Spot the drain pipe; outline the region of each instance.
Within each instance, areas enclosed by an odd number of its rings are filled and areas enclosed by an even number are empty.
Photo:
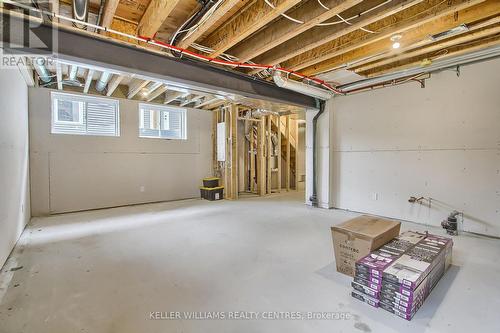
[[[310,198],[311,203],[313,207],[318,207],[317,190],[317,122],[319,117],[324,113],[326,101],[324,100],[316,99],[316,103],[319,110],[317,114],[313,118],[313,151],[313,185],[312,194]]]
[[[83,22],[87,22],[88,18],[88,14],[89,2],[88,0],[74,0],[73,3],[73,18],[76,18],[75,19]],[[80,29],[87,29],[87,25],[75,23],[73,23],[74,26]]]
[[[51,81],[51,73],[50,73],[45,65],[45,59],[41,58],[36,58],[33,62],[33,66],[37,74],[41,80],[45,83],[47,83]]]
[[[102,92],[105,88],[112,75],[110,72],[102,72],[101,76],[100,77],[96,83],[95,87],[98,92]]]

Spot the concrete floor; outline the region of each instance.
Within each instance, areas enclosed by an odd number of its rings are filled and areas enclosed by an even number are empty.
[[[301,192],[263,198],[248,198],[238,201],[211,202],[195,200],[128,207],[33,219],[0,275],[0,333],[31,332],[43,333],[104,332],[351,332],[468,332],[480,330],[484,332],[500,332],[500,267],[499,263],[500,241],[470,236],[455,237],[453,265],[410,323],[379,309],[375,309],[350,297],[350,278],[335,272],[329,227],[357,215],[349,212],[306,208],[301,202]],[[344,313],[347,319],[335,320],[241,320],[151,320],[151,311],[166,312],[203,312],[197,315],[207,316],[209,312],[222,312],[227,317],[235,311],[259,312],[260,317],[280,316],[269,312],[324,312]],[[425,230],[423,226],[404,224],[404,230]],[[442,234],[440,229],[430,229],[436,233]]]

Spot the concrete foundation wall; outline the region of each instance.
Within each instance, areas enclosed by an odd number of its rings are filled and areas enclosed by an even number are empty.
[[[29,221],[30,217],[29,170],[28,107],[28,88],[18,69],[0,69],[0,186],[1,190],[0,201],[0,267],[2,267],[24,228]]]
[[[212,143],[211,138],[212,114],[206,111],[187,109],[187,140],[171,140],[142,138],[138,138],[138,125],[139,119],[138,102],[120,98],[120,137],[106,137],[51,134],[51,117],[50,96],[51,90],[46,89],[33,88],[29,90],[31,149],[32,212],[33,216],[117,206],[198,197],[202,178],[211,175]]]
[[[414,83],[333,99],[333,122],[330,133],[333,147],[332,158],[331,189],[332,203],[334,207],[402,219],[430,225],[439,225],[452,209],[464,212],[463,230],[500,236],[500,59],[461,68],[460,78],[452,71],[443,72],[426,81],[426,89],[421,89],[419,84]],[[412,204],[408,202],[410,196],[433,198],[423,204]]]

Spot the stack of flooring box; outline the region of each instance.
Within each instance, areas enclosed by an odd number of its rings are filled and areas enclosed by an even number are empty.
[[[357,261],[355,277],[352,283],[352,296],[375,307],[380,307],[405,319],[410,320],[439,280],[451,262],[452,239],[428,234],[423,234],[409,231],[402,234],[375,251]]]

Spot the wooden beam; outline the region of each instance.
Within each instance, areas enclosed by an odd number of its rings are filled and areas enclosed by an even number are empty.
[[[184,96],[186,93],[175,91],[169,91],[165,96],[164,104],[169,104],[178,98]]]
[[[257,193],[261,196],[266,195],[266,162],[264,154],[265,154],[265,125],[264,121],[257,122],[257,157],[256,155],[257,161]]]
[[[168,86],[167,85],[163,85],[161,86],[149,94],[149,95],[147,99],[148,102],[152,101],[162,94],[168,90]]]
[[[274,0],[276,9],[273,9],[262,0],[255,2],[230,21],[216,30],[203,40],[202,44],[215,50],[210,56],[216,57],[263,27],[278,17],[280,14],[285,12],[300,2],[300,0]]]
[[[290,192],[290,178],[291,168],[290,164],[291,158],[291,153],[290,134],[291,130],[290,121],[290,115],[286,116],[285,136],[286,142],[285,141],[286,147],[286,156],[285,173],[286,171],[285,178],[285,182],[286,190]]]
[[[20,72],[28,87],[33,87],[35,86],[35,82],[33,70],[29,62],[28,58],[24,57],[22,57],[22,61],[17,63],[17,66]]]
[[[500,35],[496,34],[479,40],[470,42],[463,46],[458,45],[447,49],[447,53],[440,55],[436,55],[436,51],[429,54],[401,61],[379,68],[373,70],[366,73],[369,77],[383,75],[394,71],[398,71],[418,66],[420,65],[423,59],[428,59],[432,61],[444,59],[461,55],[483,49],[488,47],[500,45]]]
[[[162,25],[165,20],[171,13],[177,5],[180,0],[151,0],[138,25],[138,35],[152,38],[157,32]]]
[[[374,68],[381,67],[396,62],[415,57],[428,53],[444,49],[450,47],[486,37],[495,34],[500,33],[500,25],[496,24],[495,25],[476,31],[470,33],[466,33],[459,36],[455,36],[454,38],[449,38],[442,41],[407,52],[402,53],[382,60],[373,62],[356,68],[355,72],[359,73],[368,71]],[[500,21],[500,17],[498,17],[496,21]]]
[[[62,67],[61,63],[57,62],[56,65],[56,72],[57,86],[58,90],[63,90],[62,79]]]
[[[114,92],[124,77],[123,75],[115,74],[112,78],[109,83],[108,83],[106,96],[111,96]]]
[[[237,137],[238,139],[237,130],[238,106],[232,103],[229,110],[230,118],[230,133],[231,155],[230,171],[231,191],[231,199],[236,200],[238,199],[239,186],[238,185],[238,146]]]
[[[496,6],[500,4],[495,0],[487,1],[485,10],[481,9],[483,0],[454,0],[450,3],[437,0],[432,0],[431,7],[424,9],[422,4],[410,8],[393,17],[389,17],[374,24],[381,27],[377,34],[368,34],[361,31],[354,32],[286,61],[282,65],[295,70],[300,70],[307,75],[312,75],[323,72],[350,62],[365,58],[369,55],[376,55],[380,53],[387,53],[391,48],[390,37],[395,34],[403,34],[402,46],[413,43],[432,34],[450,29],[462,23],[470,22],[487,13],[489,16]]]
[[[197,108],[201,108],[210,104],[218,100],[219,100],[219,98],[211,95],[208,96],[204,96],[203,102],[202,102],[194,107]]]
[[[231,49],[231,54],[239,58],[241,62],[246,62],[267,51],[316,26],[317,24],[329,19],[360,3],[363,0],[349,0],[345,1],[339,0],[323,0],[322,3],[331,10],[327,11],[315,1],[310,1],[301,6],[290,11],[287,15],[305,23],[298,24],[285,18],[281,18],[274,23],[265,27],[257,33],[248,38],[242,43]]]
[[[127,98],[130,99],[131,99],[138,93],[147,85],[152,81],[148,80],[144,80],[138,79],[128,86],[128,91]]]
[[[190,35],[186,38],[180,41],[177,46],[181,48],[186,48],[188,47],[197,40],[209,29],[227,13],[235,6],[243,0],[225,0],[219,8]]]
[[[271,194],[272,192],[272,169],[271,165],[272,153],[272,124],[271,115],[267,115],[265,119],[266,120],[267,134],[267,194]]]
[[[85,83],[83,91],[86,95],[87,94],[91,85],[93,78],[93,76],[95,72],[96,71],[92,69],[88,69],[87,72]]]
[[[294,131],[295,145],[294,150],[295,148],[294,163],[294,169],[295,175],[294,180],[295,190],[298,190],[298,185],[299,181],[298,176],[298,158],[299,142],[298,123],[297,118],[293,120],[294,127]]]
[[[103,13],[102,19],[100,23],[103,27],[110,28],[113,21],[114,16],[120,0],[106,0],[106,3],[104,8]]]
[[[277,166],[278,170],[277,175],[277,184],[279,194],[281,192],[282,184],[282,152],[281,147],[282,143],[281,122],[281,116],[277,114],[276,119],[276,123],[278,139],[277,150]]]
[[[347,34],[369,25],[384,18],[388,17],[417,4],[424,0],[393,0],[387,4],[373,10],[366,14],[352,20],[352,25],[347,25],[339,24],[332,27],[315,27],[281,44],[270,51],[256,58],[254,62],[272,65],[280,64],[285,61],[336,39]],[[346,11],[345,16],[348,17],[358,15],[360,10],[367,10],[374,5],[369,1]],[[251,72],[254,73],[259,72],[256,70]]]

